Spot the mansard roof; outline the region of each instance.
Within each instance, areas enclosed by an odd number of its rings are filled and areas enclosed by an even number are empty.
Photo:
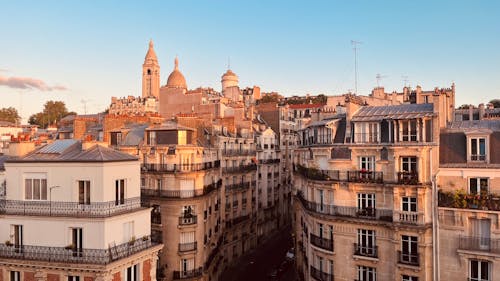
[[[352,121],[369,121],[394,120],[414,119],[417,118],[430,117],[435,115],[433,109],[433,104],[405,104],[401,105],[377,106],[365,106],[359,109],[353,116]]]

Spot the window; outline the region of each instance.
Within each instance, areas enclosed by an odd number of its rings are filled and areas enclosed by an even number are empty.
[[[194,258],[189,258],[191,259],[181,259],[180,264],[181,277],[189,277],[189,276],[191,272],[194,268]]]
[[[359,157],[359,166],[360,170],[373,171],[375,168],[375,157],[371,156],[362,156],[364,157]]]
[[[477,137],[479,138],[471,138],[470,141],[470,160],[473,161],[485,161],[486,159],[486,138],[481,138]]]
[[[358,266],[358,281],[376,281],[376,269],[371,267],[362,266]]]
[[[132,221],[127,222],[123,223],[123,243],[130,242],[134,239],[134,222]]]
[[[472,281],[491,281],[491,263],[487,261],[479,260],[470,260],[469,265],[469,280]]]
[[[473,239],[473,243],[471,246],[478,250],[489,250],[491,241],[490,239],[491,231],[491,220],[487,219],[471,219],[470,221],[471,227],[471,231]]]
[[[414,173],[417,172],[417,158],[415,157],[401,157],[401,171],[410,173]]]
[[[418,277],[406,275],[402,275],[402,281],[418,281]]]
[[[79,182],[78,180],[79,196],[79,204],[83,204],[88,205],[90,204],[90,181],[85,180],[80,180]]]
[[[372,194],[358,193],[358,214],[361,215],[370,216],[374,216],[375,214],[375,194]]]
[[[358,131],[360,132],[355,135],[356,141],[358,143],[373,143],[378,142],[378,128],[379,124],[377,123],[362,123],[357,126]]]
[[[18,271],[10,271],[10,281],[21,281],[20,272]]]
[[[18,252],[22,251],[23,247],[23,225],[12,225],[11,230],[11,234],[13,238],[14,242],[14,247],[16,250],[16,252]]]
[[[26,179],[25,180],[25,199],[28,200],[47,200],[47,182],[46,178],[28,178]]]
[[[115,181],[115,205],[121,205],[125,203],[125,179],[120,179]]]
[[[67,281],[80,281],[80,276],[68,276]]]
[[[488,193],[488,178],[470,178],[469,181],[469,193],[471,194],[475,194]]]
[[[401,120],[402,130],[402,136],[401,140],[404,141],[417,141],[417,120],[403,120],[402,122]]]
[[[400,258],[402,263],[418,264],[418,242],[417,244],[418,237],[414,236],[402,235],[402,249],[401,256]]]
[[[402,211],[407,212],[417,212],[417,198],[415,197],[402,197]]]
[[[358,245],[357,243],[356,254],[359,255],[368,256],[372,256],[376,255],[375,231],[373,230],[362,229],[358,229],[357,237]]]
[[[71,228],[71,238],[72,244],[73,256],[82,256],[83,252],[83,232],[82,228]]]
[[[138,281],[140,280],[139,275],[139,265],[137,264],[127,268],[125,277],[125,281]]]

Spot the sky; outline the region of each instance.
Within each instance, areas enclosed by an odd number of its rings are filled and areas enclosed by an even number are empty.
[[[25,121],[29,115],[41,111],[46,100],[63,100],[70,111],[96,113],[108,108],[112,96],[141,96],[142,68],[149,40],[153,39],[161,70],[161,85],[165,84],[177,55],[180,68],[187,80],[188,88],[209,87],[219,90],[221,76],[229,67],[240,77],[240,87],[257,85],[265,92],[275,91],[286,96],[312,94],[339,95],[355,89],[354,53],[351,40],[359,41],[357,52],[358,66],[358,94],[368,95],[377,84],[376,74],[382,75],[378,85],[385,87],[386,92],[401,91],[405,83],[413,87],[419,85],[425,90],[456,85],[456,104],[480,104],[500,96],[500,1],[228,1],[110,1],[14,1],[0,0],[0,107],[12,106],[18,109]]]

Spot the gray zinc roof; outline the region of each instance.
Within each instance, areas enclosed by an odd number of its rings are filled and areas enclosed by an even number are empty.
[[[400,120],[403,119],[411,119],[434,116],[433,108],[433,104],[404,104],[402,105],[378,106],[366,106],[359,109],[357,113],[353,115],[352,121],[378,121],[386,119]]]

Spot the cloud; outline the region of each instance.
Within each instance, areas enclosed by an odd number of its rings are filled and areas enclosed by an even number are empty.
[[[59,85],[49,86],[42,80],[34,78],[26,77],[9,77],[0,75],[0,86],[5,86],[10,88],[23,89],[36,89],[42,91],[63,91],[68,89],[63,86]]]

